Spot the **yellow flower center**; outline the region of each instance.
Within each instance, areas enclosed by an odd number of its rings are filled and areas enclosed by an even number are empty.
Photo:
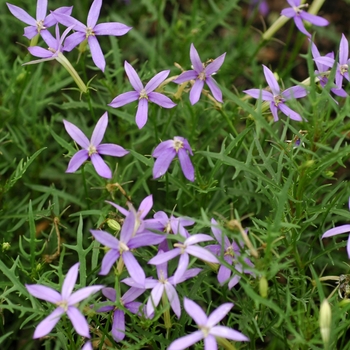
[[[181,140],[175,139],[174,142],[174,148],[176,151],[177,153],[182,147],[183,149],[183,142]]]
[[[95,36],[95,34],[93,30],[93,28],[89,27],[87,27],[86,32],[86,38],[88,38],[90,36]]]
[[[348,65],[346,64],[342,64],[344,65],[340,65],[339,70],[340,68],[340,72],[343,76],[344,74],[344,73],[348,72]]]
[[[148,97],[146,92],[145,89],[142,89],[140,93],[139,100],[143,98],[146,98],[148,101]]]
[[[46,29],[46,28],[43,23],[43,20],[38,20],[40,21],[36,21],[36,24],[38,33],[40,33],[40,31]]]
[[[180,243],[176,243],[175,242],[174,247],[180,248],[181,250],[181,254],[182,254],[186,251],[184,250],[188,247],[184,244]]]
[[[68,302],[65,300],[63,300],[58,302],[57,301],[56,305],[63,308],[66,313],[68,309]]]
[[[90,157],[91,155],[97,153],[96,147],[92,145],[90,145],[88,149],[88,153]]]

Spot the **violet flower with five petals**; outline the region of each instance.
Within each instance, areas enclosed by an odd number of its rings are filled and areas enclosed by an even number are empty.
[[[308,92],[306,89],[300,86],[294,86],[287,89],[283,91],[281,91],[277,81],[271,70],[264,65],[263,64],[264,74],[267,82],[272,92],[264,90],[258,89],[251,89],[243,91],[245,93],[257,99],[261,97],[263,101],[270,101],[270,109],[273,115],[274,121],[278,121],[278,110],[279,110],[293,120],[302,121],[301,116],[296,112],[290,109],[284,102],[293,98],[300,98],[306,96]]]
[[[327,20],[319,16],[314,15],[307,12],[301,9],[308,6],[308,4],[301,4],[301,0],[287,0],[291,8],[282,9],[281,14],[289,18],[293,18],[296,25],[299,31],[311,38],[311,34],[304,28],[303,20],[307,21],[317,26],[326,26],[330,23]]]
[[[65,120],[63,120],[65,128],[67,132],[77,144],[83,148],[74,155],[70,161],[66,172],[69,173],[75,172],[89,157],[98,175],[105,178],[112,178],[112,172],[100,155],[107,155],[117,157],[121,157],[129,153],[121,146],[113,144],[101,144],[104,135],[108,124],[108,115],[106,111],[97,123],[92,135],[90,142],[81,130],[73,124]]]
[[[48,28],[56,24],[57,20],[55,19],[54,14],[63,14],[68,16],[71,14],[73,7],[61,7],[52,12],[46,17],[47,10],[48,0],[37,0],[36,16],[36,20],[31,16],[24,10],[12,4],[6,3],[11,13],[17,18],[21,21],[30,25],[24,28],[24,36],[31,39],[37,35],[46,32]]]
[[[321,238],[326,238],[331,237],[335,235],[346,233],[350,233],[350,224],[345,224],[328,230],[323,234]],[[347,251],[349,259],[350,259],[350,234],[347,243]],[[350,198],[349,196],[348,206],[350,212]]]
[[[135,90],[123,93],[114,98],[109,105],[114,108],[118,108],[134,101],[139,100],[136,116],[136,123],[139,129],[143,128],[147,121],[148,117],[148,101],[152,102],[164,108],[172,108],[177,105],[168,97],[158,92],[153,91],[168,77],[170,71],[168,70],[162,71],[154,76],[144,87],[138,75],[133,67],[125,60],[124,67],[131,84]]]
[[[157,158],[154,164],[153,171],[153,178],[156,179],[160,177],[165,174],[175,156],[178,155],[180,163],[184,176],[190,181],[194,182],[194,168],[191,162],[190,158],[188,154],[193,155],[192,150],[188,142],[185,138],[179,136],[175,136],[173,140],[169,140],[161,142],[155,149],[152,154],[153,157]]]
[[[88,42],[90,49],[93,61],[98,68],[104,71],[106,63],[99,43],[96,36],[103,35],[122,36],[128,32],[132,28],[121,23],[117,22],[95,24],[97,23],[102,5],[102,0],[94,0],[90,8],[87,19],[87,25],[85,25],[73,17],[59,13],[54,13],[56,20],[67,27],[74,26],[75,33],[68,37],[65,43],[65,47],[66,51],[70,51],[85,40]]]
[[[219,69],[223,63],[225,58],[226,52],[208,64],[203,64],[196,49],[192,42],[190,50],[190,57],[193,68],[193,70],[186,71],[180,74],[173,82],[180,84],[191,80],[195,80],[195,82],[191,89],[190,94],[190,101],[192,105],[196,104],[198,101],[205,83],[207,84],[213,96],[217,101],[222,102],[222,93],[218,86],[216,82],[212,77]]]
[[[183,350],[188,348],[192,345],[201,340],[204,339],[204,350],[210,350],[217,349],[216,337],[221,337],[236,341],[249,341],[249,338],[237,331],[225,326],[218,326],[217,323],[221,321],[230,311],[234,304],[232,303],[225,303],[221,305],[208,316],[205,313],[199,305],[193,301],[185,297],[184,298],[184,307],[186,311],[193,319],[197,323],[199,330],[189,335],[180,338],[172,342],[168,348],[168,350]]]
[[[57,308],[48,316],[40,322],[35,331],[33,337],[34,339],[43,337],[51,332],[64,313],[68,313],[67,314],[72,323],[74,328],[79,335],[90,338],[88,323],[82,314],[76,306],[76,304],[102,289],[104,285],[98,285],[85,287],[73,293],[72,292],[78,276],[79,263],[77,263],[69,269],[62,286],[62,290],[61,294],[55,290],[47,286],[35,284],[33,285],[25,285],[29,293],[35,297],[52,303],[56,304]]]
[[[174,246],[175,248],[162,254],[156,256],[149,260],[148,264],[158,265],[162,264],[180,255],[178,267],[174,274],[173,278],[174,285],[179,283],[187,268],[189,264],[189,255],[191,255],[202,260],[213,263],[219,263],[218,259],[209,251],[206,249],[195,244],[202,242],[213,240],[211,236],[204,234],[195,234],[186,239],[183,243],[175,243]]]

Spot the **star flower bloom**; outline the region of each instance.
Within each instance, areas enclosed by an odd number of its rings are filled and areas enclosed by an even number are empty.
[[[178,318],[182,317],[181,316],[181,308],[179,298],[175,288],[173,287],[175,286],[174,277],[168,277],[167,268],[167,262],[165,262],[156,266],[157,272],[158,280],[151,278],[147,278],[145,284],[145,289],[152,289],[150,297],[148,300],[146,309],[148,317],[151,317],[154,312],[154,307],[157,307],[164,293],[170,303],[171,307]],[[203,270],[199,268],[194,268],[186,271],[183,275],[178,281],[178,283],[182,283],[188,279],[196,276]],[[131,278],[127,278],[121,281],[131,287],[141,287]],[[158,256],[164,253],[160,249],[158,252]]]
[[[191,80],[195,80],[194,84],[191,89],[190,94],[190,101],[192,105],[196,104],[199,99],[205,83],[207,84],[213,96],[217,101],[222,102],[222,93],[218,86],[216,82],[212,77],[220,68],[224,61],[226,53],[223,54],[217,58],[207,65],[203,64],[196,49],[192,42],[190,50],[190,57],[193,68],[193,70],[186,71],[179,75],[173,82],[180,84]]]
[[[315,73],[319,79],[320,84],[323,88],[327,85],[328,81],[329,70],[327,66],[328,65],[323,64],[317,60],[321,57],[321,56],[315,44],[311,41],[311,49],[313,57],[317,67],[317,69]],[[340,88],[331,88],[331,90],[335,95],[343,97],[347,97],[348,95],[344,89]],[[334,53],[332,52],[328,53],[325,57],[332,59],[334,62]]]
[[[304,26],[303,21],[304,20],[313,24],[317,26],[326,26],[330,23],[327,20],[319,16],[314,15],[307,12],[301,9],[308,6],[308,4],[301,4],[301,0],[287,0],[291,8],[282,9],[281,14],[289,18],[293,18],[296,26],[301,32],[311,38],[311,34],[306,30]]]
[[[211,221],[212,225],[212,231],[215,237],[219,244],[215,245],[210,245],[205,248],[211,251],[215,256],[220,256],[222,251],[224,256],[224,260],[230,265],[234,265],[234,269],[240,273],[253,274],[249,269],[244,269],[242,265],[238,260],[237,257],[241,255],[242,245],[238,245],[234,242],[230,243],[229,239],[225,236],[222,235],[222,231],[217,228],[218,224],[213,218]],[[228,279],[229,281],[228,286],[230,290],[238,283],[242,276],[235,274],[234,273],[232,279],[231,276],[232,270],[228,268],[224,265],[221,265],[217,277],[220,284],[223,285]],[[247,258],[244,259],[245,264],[249,266],[254,267],[253,263]]]
[[[74,155],[70,161],[66,172],[69,173],[75,172],[89,157],[98,175],[105,178],[112,178],[112,172],[100,155],[107,155],[117,157],[121,157],[129,153],[121,146],[113,144],[101,144],[104,135],[108,124],[108,115],[106,111],[97,123],[92,135],[90,142],[81,130],[73,124],[65,120],[63,120],[65,128],[67,132],[77,144],[83,148]]]
[[[99,307],[96,312],[108,312],[113,311],[113,315],[112,328],[111,332],[114,340],[118,342],[123,340],[125,336],[125,312],[117,306],[107,305]],[[135,314],[139,314],[142,303],[133,301],[138,297],[145,292],[145,288],[131,288],[119,299],[119,303],[123,305],[124,308],[128,309],[131,313]],[[113,302],[117,302],[116,293],[115,289],[108,287],[102,289],[102,294],[108,299]]]
[[[342,88],[343,77],[349,81],[350,81],[348,71],[348,67],[350,63],[349,54],[349,45],[347,40],[344,34],[342,34],[342,38],[340,42],[339,53],[339,62],[337,65],[337,69],[335,77],[335,82],[338,89]],[[334,67],[335,61],[334,57],[319,57],[315,58],[315,62],[321,63],[330,68]]]
[[[123,93],[113,99],[109,106],[116,108],[120,107],[137,100],[139,101],[136,116],[136,123],[139,129],[143,128],[147,121],[148,117],[148,105],[149,101],[154,103],[164,108],[172,108],[177,105],[168,97],[154,90],[166,79],[170,72],[170,70],[164,70],[154,76],[144,87],[135,69],[125,60],[124,67],[127,75],[135,91],[131,91]]]
[[[85,25],[76,19],[66,14],[56,13],[54,15],[57,21],[67,27],[74,26],[75,33],[68,37],[65,43],[65,47],[67,51],[70,51],[85,40],[88,42],[94,64],[100,69],[104,71],[106,63],[101,48],[96,36],[103,35],[122,36],[128,32],[132,28],[121,23],[115,22],[96,24],[97,23],[102,5],[102,0],[94,0],[90,8],[87,19],[87,25]]]
[[[52,12],[46,17],[48,0],[37,0],[36,16],[36,20],[25,11],[17,6],[7,3],[8,8],[13,15],[21,21],[30,25],[24,28],[24,36],[31,39],[37,35],[46,32],[48,28],[56,24],[57,20],[55,19],[54,14],[63,14],[68,16],[71,14],[73,7],[61,7]]]
[[[193,301],[185,297],[184,298],[184,307],[186,311],[194,320],[197,323],[199,330],[189,335],[180,338],[171,343],[167,350],[181,350],[186,349],[200,340],[204,339],[204,350],[210,350],[217,349],[216,337],[224,338],[236,341],[249,341],[249,338],[237,331],[225,326],[221,326],[217,325],[228,313],[234,305],[233,303],[224,303],[215,310],[208,316],[204,312],[200,306]]]
[[[328,230],[323,234],[321,238],[326,238],[340,234],[346,233],[350,233],[350,224],[345,224],[347,225],[342,225],[337,227],[331,228],[333,229]],[[350,259],[350,234],[347,243],[347,251],[349,259]],[[350,196],[349,198],[348,205],[350,211]]]
[[[34,339],[42,337],[50,333],[60,319],[63,314],[66,313],[71,321],[75,330],[78,334],[87,338],[90,338],[88,323],[82,314],[76,306],[76,304],[102,289],[105,286],[99,285],[85,287],[73,293],[72,292],[78,276],[79,263],[77,263],[69,269],[62,286],[62,292],[61,294],[49,287],[42,285],[25,285],[29,293],[35,297],[55,304],[58,307],[37,326],[33,336]]]
[[[278,110],[279,110],[293,120],[302,121],[301,116],[296,112],[290,109],[284,102],[293,98],[299,98],[303,97],[307,95],[307,90],[300,86],[294,86],[287,89],[282,92],[275,77],[270,69],[263,65],[264,73],[267,82],[272,92],[264,90],[258,89],[251,89],[243,91],[245,93],[257,99],[261,97],[263,101],[270,101],[270,109],[274,118],[274,121],[278,121]]]
[[[174,246],[176,248],[154,257],[147,263],[157,265],[163,264],[179,255],[180,255],[178,267],[174,274],[173,279],[174,284],[178,284],[185,273],[189,264],[189,256],[191,255],[202,260],[213,263],[219,263],[218,259],[209,251],[206,249],[195,244],[202,242],[213,240],[211,236],[204,234],[197,234],[189,237],[182,243],[175,243]]]
[[[194,168],[189,157],[188,152],[192,157],[193,153],[188,141],[184,138],[179,136],[175,136],[173,140],[169,140],[161,142],[155,149],[152,154],[153,158],[157,158],[154,165],[153,170],[153,178],[156,179],[160,177],[165,174],[175,156],[178,155],[180,163],[184,176],[190,181],[194,182]]]
[[[132,278],[143,287],[145,283],[145,274],[139,263],[138,263],[131,250],[136,248],[158,244],[164,240],[164,237],[159,235],[146,233],[135,236],[135,231],[136,213],[132,209],[127,216],[122,227],[119,240],[107,232],[99,230],[90,230],[90,231],[97,241],[110,248],[103,258],[100,275],[107,275],[111,268],[118,258],[122,258],[127,270]]]

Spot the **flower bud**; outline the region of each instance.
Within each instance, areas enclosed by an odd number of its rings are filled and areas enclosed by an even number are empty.
[[[328,344],[330,336],[331,324],[331,318],[332,314],[330,306],[327,300],[328,299],[324,299],[320,307],[320,313],[319,317],[320,331],[322,339],[324,343],[324,344]]]
[[[263,276],[260,278],[259,285],[259,292],[262,298],[267,298],[268,294],[268,284],[267,280],[265,276]]]
[[[111,219],[107,219],[107,223],[108,227],[117,232],[119,232],[121,228],[120,224],[115,220]]]
[[[2,250],[3,252],[9,250],[10,250],[11,246],[9,242],[3,242],[2,245]]]

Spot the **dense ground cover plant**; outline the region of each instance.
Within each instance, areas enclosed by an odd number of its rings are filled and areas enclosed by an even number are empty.
[[[152,0],[130,1],[84,0],[71,3],[41,0],[26,2],[0,3],[3,33],[0,51],[1,91],[0,166],[0,225],[2,229],[0,255],[0,349],[246,349],[348,349],[350,279],[348,238],[349,166],[348,33],[337,28],[326,1],[315,0],[307,6],[306,1],[198,1]],[[335,5],[349,7],[350,3],[340,1]]]

